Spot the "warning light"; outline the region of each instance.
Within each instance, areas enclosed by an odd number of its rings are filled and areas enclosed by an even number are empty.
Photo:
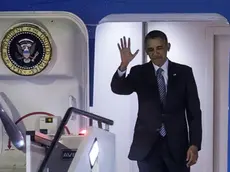
[[[53,123],[53,118],[51,117],[47,117],[49,118],[45,118],[45,122],[48,123]]]
[[[86,135],[87,131],[88,130],[81,130],[79,133],[79,135]]]

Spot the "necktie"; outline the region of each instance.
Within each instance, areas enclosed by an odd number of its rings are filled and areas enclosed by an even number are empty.
[[[164,69],[159,68],[157,71],[157,79],[159,92],[162,105],[164,105],[166,96],[166,87],[164,78],[162,74],[163,70]],[[166,134],[166,132],[164,124],[162,124],[162,126],[160,130],[161,137],[162,136],[164,137]]]

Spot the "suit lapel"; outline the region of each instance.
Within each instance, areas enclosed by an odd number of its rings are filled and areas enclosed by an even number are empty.
[[[145,73],[147,77],[147,81],[152,85],[155,87],[157,86],[157,80],[155,72],[155,70],[151,61],[148,63],[147,64],[147,65],[145,69]]]
[[[155,71],[155,67],[154,69],[153,65],[151,61],[148,63],[147,64],[147,65],[145,69],[146,71],[145,70],[145,75],[148,77],[146,78],[148,83],[149,83],[151,88],[152,88],[154,96],[153,94],[154,98],[155,97],[159,104],[160,106],[160,97],[158,89],[158,85],[156,76]]]
[[[151,84],[155,86],[157,83],[156,77],[155,74],[155,70],[151,61],[148,63],[147,62],[146,69],[145,73],[147,77],[147,81]]]
[[[168,102],[169,104],[169,100],[171,100],[172,94],[174,87],[175,81],[177,76],[175,64],[174,64],[170,61],[169,60],[168,69],[168,83],[167,88],[166,103],[166,107]]]

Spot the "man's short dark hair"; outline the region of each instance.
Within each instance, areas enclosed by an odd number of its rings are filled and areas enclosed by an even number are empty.
[[[168,39],[165,33],[159,30],[154,30],[150,32],[145,36],[145,42],[144,40],[146,46],[148,40],[150,39],[161,38],[161,39],[166,41],[166,43],[168,43]]]

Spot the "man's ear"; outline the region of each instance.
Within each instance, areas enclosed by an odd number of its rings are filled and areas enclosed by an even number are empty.
[[[172,44],[168,43],[168,47],[167,50],[169,51],[171,47],[171,45]]]

